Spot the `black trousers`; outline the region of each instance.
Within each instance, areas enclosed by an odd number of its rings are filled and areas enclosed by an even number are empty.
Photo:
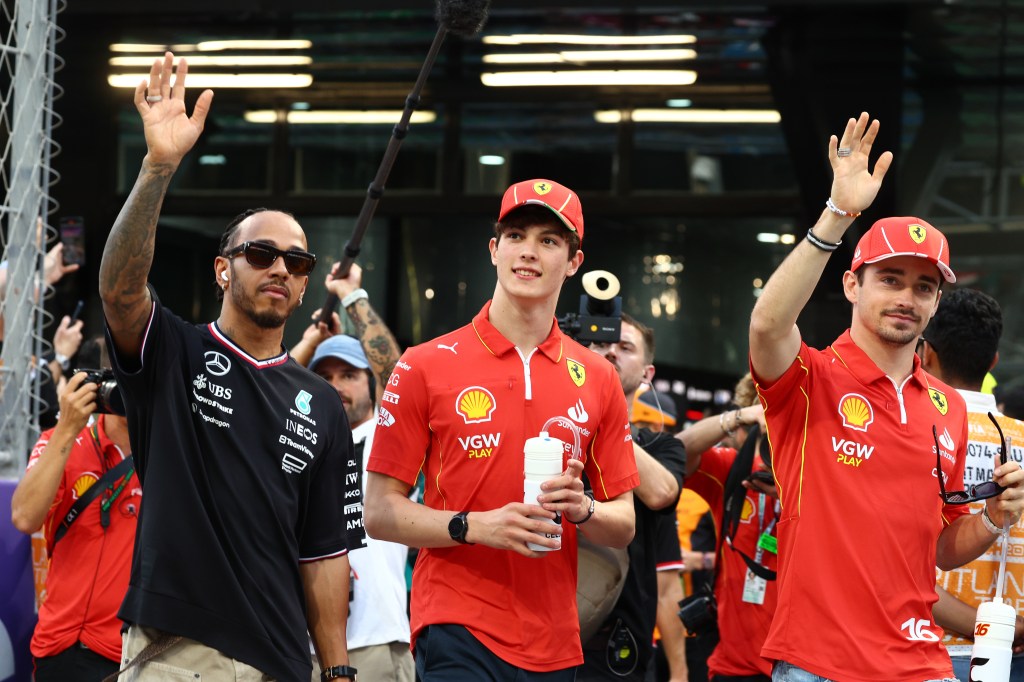
[[[534,672],[515,667],[496,656],[474,637],[464,626],[451,624],[435,624],[427,627],[417,637],[415,648],[416,673],[420,682],[575,682],[575,667],[549,672]]]
[[[108,659],[87,648],[82,643],[77,643],[56,655],[33,659],[35,669],[34,678],[35,682],[98,682],[119,670],[119,662]]]

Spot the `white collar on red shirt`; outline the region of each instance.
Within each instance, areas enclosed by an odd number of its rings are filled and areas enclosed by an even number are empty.
[[[968,412],[977,413],[986,413],[991,412],[997,416],[1001,416],[1001,412],[998,411],[996,401],[994,395],[988,393],[984,393],[962,389],[957,389],[957,391],[965,400]]]

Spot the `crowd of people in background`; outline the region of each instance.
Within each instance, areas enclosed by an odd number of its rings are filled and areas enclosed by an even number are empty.
[[[807,346],[795,321],[855,219],[871,206],[893,159],[889,151],[871,158],[879,123],[862,114],[829,141],[832,190],[819,220],[770,277],[751,314],[749,365],[726,408],[686,423],[671,395],[654,390],[656,337],[639,316],[623,312],[618,340],[584,344],[562,331],[554,319],[562,285],[583,266],[584,213],[577,193],[550,179],[518,181],[505,192],[487,248],[497,276],[493,296],[466,326],[404,351],[372,306],[358,265],[329,268],[323,279],[343,312],[312,323],[294,348],[283,347],[285,321],[297,311],[318,263],[295,216],[261,207],[229,221],[211,268],[221,311],[216,320],[193,325],[164,307],[147,278],[155,258],[161,203],[175,171],[201,135],[214,95],[204,90],[190,115],[185,104],[186,63],[166,54],[134,93],[148,148],[138,179],[107,240],[99,275],[106,333],[86,339],[81,320],[63,317],[52,340],[53,353],[35,364],[50,387],[41,433],[11,502],[15,528],[44,536],[50,569],[31,647],[36,680],[165,680],[170,675],[217,680],[504,681],[612,680],[659,681],[969,680],[975,612],[996,593],[997,544],[1022,538],[1024,387],[993,393],[982,386],[997,364],[1003,317],[998,302],[982,292],[958,287],[943,233],[918,217],[883,217],[862,235],[839,285],[852,309],[850,327],[824,350]],[[533,499],[524,499],[523,448],[535,438],[554,445],[561,462]],[[51,285],[69,272],[58,247],[48,252],[44,278]],[[1024,618],[1017,616],[1014,649],[1024,653]],[[1011,563],[1009,587],[1024,585],[1024,568]],[[1023,655],[1013,661],[1011,680],[1024,680]],[[115,383],[122,403],[112,404],[103,387]]]

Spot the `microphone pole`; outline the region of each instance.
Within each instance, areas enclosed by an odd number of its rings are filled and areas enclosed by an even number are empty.
[[[444,40],[450,31],[467,38],[479,32],[486,20],[489,0],[438,0],[435,15],[439,22],[439,26],[413,87],[406,99],[401,118],[395,126],[376,174],[368,188],[366,197],[357,218],[353,233],[344,248],[344,254],[335,276],[340,279],[346,277],[361,248],[361,243],[385,189],[385,185],[402,143],[408,132],[411,116],[420,103],[420,95]],[[340,300],[335,294],[329,292],[317,319],[330,326],[332,316]]]

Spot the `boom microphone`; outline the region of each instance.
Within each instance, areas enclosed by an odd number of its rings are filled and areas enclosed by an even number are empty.
[[[435,14],[439,26],[414,86],[408,96],[400,119],[394,128],[377,173],[368,188],[366,198],[358,216],[352,236],[344,247],[345,254],[339,265],[336,278],[345,278],[360,250],[362,239],[374,214],[377,204],[384,193],[385,185],[402,142],[407,134],[412,113],[420,103],[420,95],[447,33],[451,32],[463,38],[470,38],[481,30],[486,21],[490,0],[437,0]],[[329,293],[317,319],[330,326],[332,315],[339,301],[333,293]]]

